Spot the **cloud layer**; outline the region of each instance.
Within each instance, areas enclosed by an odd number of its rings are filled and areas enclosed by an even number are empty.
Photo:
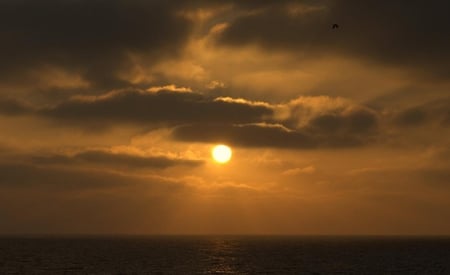
[[[105,129],[120,125],[131,125],[145,129],[172,128],[172,138],[179,141],[214,143],[215,142],[226,142],[237,146],[309,149],[316,148],[342,148],[368,145],[388,141],[392,130],[407,136],[409,129],[421,129],[427,125],[444,129],[450,120],[448,110],[448,99],[433,101],[416,106],[398,110],[375,109],[340,98],[323,97],[301,97],[282,104],[275,104],[223,97],[213,97],[183,88],[169,86],[151,88],[147,90],[128,89],[111,92],[96,96],[77,96],[49,107],[39,107],[8,99],[0,102],[0,114],[7,116],[36,116],[62,125],[90,129]]]
[[[369,0],[272,0],[250,1],[226,0],[41,0],[0,0],[0,233],[253,234],[449,234],[450,103],[449,99],[450,47],[448,1],[411,1],[405,3]],[[211,150],[217,143],[225,143],[233,149],[233,159],[226,164],[217,164],[211,157]]]
[[[96,97],[90,97],[78,98],[63,102],[53,107],[41,110],[40,113],[45,116],[57,120],[63,120],[72,121],[76,123],[82,123],[92,121],[102,122],[106,124],[110,124],[120,122],[130,123],[153,124],[153,123],[167,125],[190,123],[194,121],[201,122],[214,122],[219,123],[223,122],[240,123],[259,121],[265,116],[270,116],[273,112],[268,106],[253,104],[245,102],[234,102],[211,98],[198,93],[169,91],[165,90],[155,92],[151,92],[135,90],[126,90],[128,91],[115,92]]]
[[[122,70],[131,68],[133,54],[141,54],[155,61],[161,58],[175,55],[184,47],[192,26],[192,22],[176,14],[176,3],[169,1],[66,1],[45,0],[37,2],[28,0],[22,1],[7,1],[0,1],[0,34],[3,42],[0,48],[0,57],[3,61],[0,66],[1,80],[6,81],[23,78],[32,71],[41,69],[46,66],[55,66],[81,76],[94,86],[109,87],[116,87],[124,84],[118,76]]]
[[[450,8],[449,2],[443,1],[432,1],[426,4],[419,1],[410,2],[406,4],[394,2],[346,0],[342,1],[300,1],[287,3],[283,2],[258,5],[260,10],[241,15],[231,22],[222,34],[219,42],[229,45],[241,46],[247,44],[258,44],[270,50],[284,49],[302,54],[306,53],[318,55],[335,54],[341,54],[366,59],[384,64],[391,64],[424,73],[445,78],[450,71],[449,63],[450,57],[444,50],[450,46],[450,39],[446,34],[450,21],[445,11]],[[334,30],[330,26],[337,22],[340,27]]]

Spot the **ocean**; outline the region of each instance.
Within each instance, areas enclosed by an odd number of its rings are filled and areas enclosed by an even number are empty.
[[[266,236],[180,236],[112,237],[47,237],[0,237],[0,274],[450,274],[450,238],[414,237],[312,237],[300,236],[296,237]]]

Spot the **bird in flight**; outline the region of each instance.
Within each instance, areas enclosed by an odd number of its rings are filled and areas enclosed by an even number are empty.
[[[339,27],[339,25],[335,23],[335,24],[332,25],[332,29],[338,29]]]

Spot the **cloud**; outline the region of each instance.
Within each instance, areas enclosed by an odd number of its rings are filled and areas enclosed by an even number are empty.
[[[296,176],[304,174],[313,174],[316,172],[316,168],[313,166],[307,166],[309,167],[299,168],[295,168],[286,170],[283,172],[282,173],[283,176]]]
[[[140,234],[236,233],[294,234],[411,233],[449,232],[449,147],[450,105],[448,96],[450,64],[448,2],[325,0],[260,0],[256,1],[220,0],[0,0],[0,233],[115,233]],[[210,157],[211,143],[227,143],[235,148],[233,161],[219,168]],[[341,25],[337,31],[330,28],[333,22]]]
[[[72,1],[44,0],[39,2],[28,0],[20,1],[0,1],[0,36],[2,40],[0,47],[0,71],[1,79],[11,81],[11,79],[21,80],[30,72],[49,65],[70,70],[81,75],[83,79],[95,86],[110,87],[116,87],[124,84],[117,74],[128,68],[133,64],[130,58],[133,54],[139,54],[154,62],[163,58],[175,57],[187,42],[194,22],[176,15],[178,1],[141,1],[137,0],[127,1],[118,0],[108,1],[103,0],[97,1],[80,0]]]
[[[377,114],[373,111],[367,108],[350,108],[352,109],[347,109],[339,113],[331,113],[319,115],[310,120],[308,127],[310,127],[312,131],[316,131],[322,134],[354,134],[354,135],[372,132],[377,130],[378,122]]]
[[[223,143],[227,143],[234,146],[251,147],[269,147],[283,149],[303,149],[326,148],[345,148],[357,146],[361,146],[373,143],[375,138],[371,135],[358,135],[350,133],[333,134],[329,131],[321,129],[290,129],[278,124],[194,124],[175,127],[172,133],[172,137],[176,140],[190,142]]]
[[[380,115],[375,111],[367,107],[357,105],[343,99],[320,96],[318,97],[301,97],[285,104],[271,105],[262,102],[253,104],[259,106],[269,106],[275,111],[272,117],[258,123],[208,123],[194,122],[189,125],[184,125],[174,128],[172,135],[176,140],[195,142],[226,142],[236,146],[251,147],[302,148],[312,148],[329,147],[334,148],[360,146],[375,142],[379,133]],[[226,98],[230,102],[239,102],[239,100]],[[247,102],[241,98],[242,103]]]
[[[330,1],[299,1],[299,9],[291,8],[284,2],[275,3],[257,2],[253,8],[259,12],[244,13],[229,22],[218,39],[218,44],[233,46],[258,45],[270,50],[285,50],[312,58],[322,55],[334,54],[360,58],[385,64],[408,68],[424,74],[429,74],[444,78],[450,73],[450,55],[446,49],[450,47],[450,37],[446,35],[450,20],[445,11],[450,8],[450,4],[446,1],[432,1],[425,4],[419,1],[413,1],[406,4],[397,2],[344,0],[345,1],[334,0]],[[341,27],[335,31],[331,29],[332,23],[338,23]],[[303,12],[292,12],[298,9]]]
[[[198,93],[188,92],[176,92],[165,90],[150,92],[135,90],[126,90],[107,94],[97,97],[78,97],[47,109],[41,110],[40,114],[46,117],[58,120],[80,124],[92,122],[99,122],[104,124],[123,123],[138,123],[150,125],[154,123],[159,124],[173,124],[198,122],[213,123],[236,123],[257,122],[273,113],[272,109],[266,106],[244,102],[237,102],[221,100],[216,100]]]
[[[199,142],[214,142],[225,141],[238,146],[288,148],[343,147],[361,146],[373,142],[379,133],[380,114],[370,108],[352,103],[343,99],[326,97],[301,97],[284,104],[272,104],[260,101],[252,101],[241,98],[221,97],[214,98],[192,91],[187,88],[178,88],[173,85],[151,88],[147,91],[132,89],[115,91],[98,96],[76,96],[52,107],[34,108],[34,114],[65,125],[70,125],[92,129],[93,125],[97,129],[119,124],[129,124],[147,127],[174,128],[172,135],[176,140]],[[28,112],[32,114],[31,107]]]
[[[189,88],[166,85],[143,90],[137,89],[122,89],[96,96],[75,96],[50,107],[40,107],[10,99],[0,100],[0,113],[4,116],[32,115],[66,126],[78,127],[89,130],[109,129],[113,126],[131,125],[145,131],[149,129],[173,129],[172,138],[179,141],[201,142],[205,143],[224,142],[243,147],[305,148],[344,148],[368,145],[387,141],[405,144],[404,136],[411,134],[407,128],[433,127],[442,128],[449,124],[450,116],[448,109],[449,103],[447,97],[399,110],[378,108],[374,109],[340,97],[318,96],[302,96],[287,102],[278,104],[223,96],[215,97],[196,92]],[[414,143],[426,136],[415,139],[407,139]]]
[[[132,233],[165,232],[166,217],[172,216],[177,209],[177,205],[191,195],[193,191],[184,181],[158,176],[139,176],[131,173],[127,174],[114,172],[98,169],[61,166],[38,166],[24,163],[0,161],[0,210],[2,218],[0,222],[0,233],[16,234],[21,233],[77,233],[81,234],[92,233]]]
[[[3,155],[0,161],[0,188],[17,188],[21,192],[28,189],[32,190],[36,188],[42,190],[69,192],[79,192],[85,190],[109,190],[133,188],[153,190],[154,194],[176,192],[187,187],[187,183],[183,181],[181,177],[173,176],[173,171],[169,171],[167,175],[163,173],[162,169],[183,166],[189,168],[195,168],[204,164],[202,160],[161,156],[144,156],[127,153],[102,150],[85,150],[73,154],[39,153],[24,153],[10,152],[8,156]],[[159,170],[154,173],[137,173],[136,169]]]
[[[442,167],[432,167],[437,164],[428,164],[425,166],[420,167],[398,168],[367,168],[350,171],[351,179],[350,177],[349,182],[366,182],[364,187],[374,190],[380,190],[384,189],[394,191],[394,188],[398,190],[411,188],[411,190],[417,189],[419,187],[430,189],[443,190],[450,190],[450,185],[448,180],[450,176],[449,166],[450,162],[444,161]]]
[[[289,148],[311,148],[316,146],[316,142],[306,135],[300,132],[291,130],[279,125],[253,124],[236,125],[226,124],[196,124],[177,127],[173,130],[172,135],[174,139],[183,141],[196,142],[206,142],[210,143],[217,142],[224,142],[234,146],[253,147],[266,147]]]
[[[0,115],[12,116],[21,115],[32,113],[32,107],[27,104],[17,100],[10,98],[0,98]]]
[[[418,108],[410,108],[396,115],[395,121],[398,125],[407,126],[416,126],[424,123],[427,119],[427,115],[422,109]]]
[[[429,102],[428,102],[399,111],[394,114],[394,122],[397,126],[408,127],[417,127],[427,125],[435,125],[446,126],[450,125],[450,98],[446,97],[448,98],[443,98]]]
[[[117,153],[101,150],[86,150],[71,155],[65,154],[58,154],[35,156],[32,157],[33,162],[37,164],[53,165],[76,165],[76,164],[92,166],[105,166],[109,168],[145,169],[163,169],[175,166],[186,166],[193,167],[200,166],[203,162],[200,160],[176,158],[172,158],[165,156],[149,156],[124,153]]]
[[[0,164],[0,185],[2,186],[19,188],[20,187],[50,186],[54,188],[63,190],[68,189],[80,190],[85,189],[110,188],[116,187],[128,182],[128,184],[135,184],[138,178],[130,176],[126,176],[111,172],[88,170],[39,166],[18,162],[6,162],[2,161]]]

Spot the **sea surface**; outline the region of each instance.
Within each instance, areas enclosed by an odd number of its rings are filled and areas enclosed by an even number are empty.
[[[450,274],[450,238],[400,237],[262,237],[238,236],[203,236],[101,237],[50,237],[0,237],[0,274]]]

